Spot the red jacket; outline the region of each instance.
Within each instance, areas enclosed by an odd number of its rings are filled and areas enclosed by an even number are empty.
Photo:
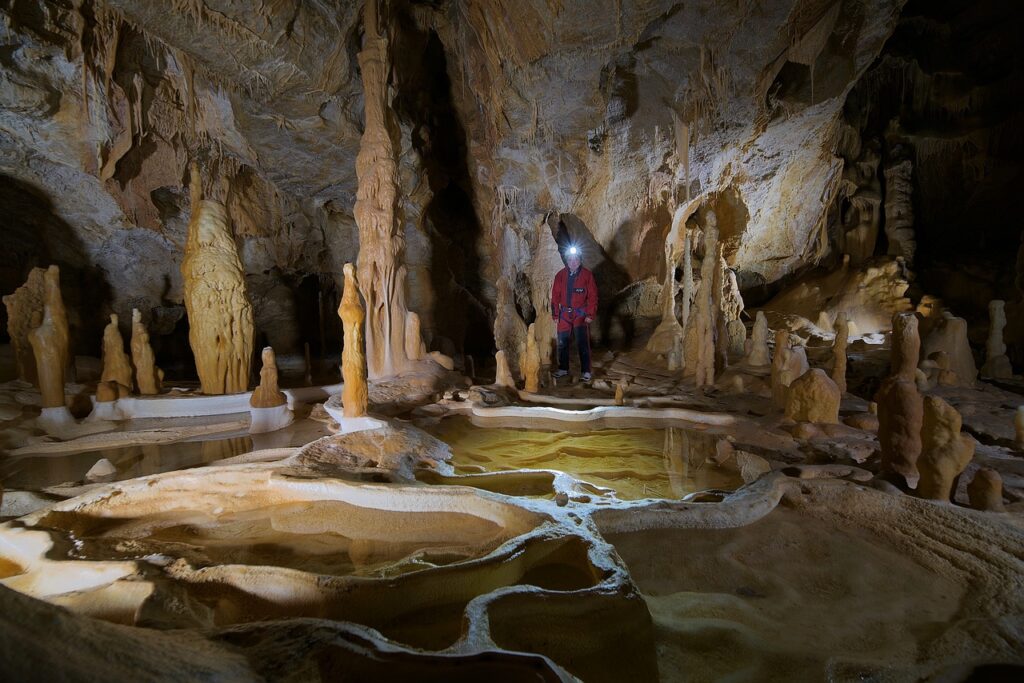
[[[598,294],[595,280],[590,270],[581,266],[571,281],[571,292],[568,291],[570,284],[569,270],[566,266],[556,274],[552,288],[551,305],[552,319],[557,321],[557,330],[561,332],[570,331],[573,327],[585,326],[587,318],[595,318],[598,305]]]

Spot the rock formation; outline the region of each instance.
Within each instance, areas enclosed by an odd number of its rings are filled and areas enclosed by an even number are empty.
[[[878,434],[881,452],[881,469],[887,476],[899,476],[908,485],[912,485],[918,478],[917,463],[922,447],[923,402],[916,383],[916,376],[920,344],[917,319],[913,314],[904,313],[894,316],[892,325],[891,376],[884,380],[875,400],[878,405],[879,430]]]
[[[1005,302],[1001,300],[992,300],[988,305],[990,325],[986,346],[986,359],[981,371],[981,376],[996,379],[1004,379],[1012,377],[1013,372],[1009,359],[1006,354],[1006,346],[1003,340],[1003,331],[1006,325]]]
[[[117,388],[118,398],[127,397],[130,393],[133,385],[131,364],[124,348],[124,343],[119,328],[119,322],[117,314],[111,314],[109,324],[105,327],[102,344],[102,355],[103,369],[101,377],[101,383],[114,383]]]
[[[1003,483],[1002,478],[996,470],[987,467],[983,467],[978,469],[968,485],[967,490],[970,506],[975,509],[987,511],[1000,512],[1004,510],[1002,497]]]
[[[245,277],[228,222],[227,210],[220,202],[202,198],[198,167],[192,166],[192,211],[181,269],[184,281],[184,299],[189,321],[189,337],[203,393],[213,395],[247,391],[253,345],[254,325],[253,310],[246,291]]]
[[[524,375],[525,391],[532,393],[537,393],[540,388],[539,380],[541,364],[539,349],[535,335],[535,325],[531,324],[528,329],[527,334],[524,369]]]
[[[924,339],[921,345],[921,351],[925,358],[938,351],[944,351],[948,354],[950,362],[950,370],[956,374],[959,385],[969,387],[974,385],[978,373],[968,339],[968,328],[966,320],[955,316],[946,309],[934,324]]]
[[[806,373],[809,369],[806,353],[803,347],[792,348],[789,331],[777,329],[775,339],[775,348],[771,368],[771,384],[773,401],[778,408],[785,410],[788,402],[788,389],[792,382]]]
[[[835,336],[833,345],[831,377],[841,393],[845,393],[847,389],[846,377],[847,363],[847,348],[849,329],[847,317],[844,313],[840,313],[835,322]]]
[[[69,335],[67,317],[60,290],[60,275],[58,266],[50,266],[45,273],[43,281],[43,309],[40,323],[28,333],[28,341],[33,351],[43,409],[57,408],[66,409],[64,375],[69,359]]]
[[[496,375],[495,384],[499,386],[515,389],[515,381],[512,375],[506,355],[503,350],[498,350],[495,355],[496,367]]]
[[[359,297],[360,290],[355,267],[347,262],[343,267],[344,277],[344,285],[343,294],[338,313],[342,320],[344,333],[344,346],[342,354],[342,374],[344,385],[342,393],[343,413],[345,417],[361,417],[366,415],[368,400],[367,373],[367,362],[364,353],[363,326],[366,316]]]
[[[404,325],[407,311],[405,302],[406,270],[403,263],[404,239],[400,224],[395,215],[398,204],[398,175],[394,142],[397,137],[397,124],[390,105],[389,80],[391,69],[389,42],[378,21],[378,2],[366,2],[364,9],[363,47],[358,56],[362,77],[364,108],[364,127],[356,162],[358,185],[354,213],[359,232],[359,247],[358,265],[361,289],[366,311],[366,361],[369,378],[378,378],[394,375],[405,367],[406,361]]]
[[[721,283],[715,272],[719,271],[717,219],[714,211],[708,211],[704,233],[704,256],[701,266],[701,281],[698,287],[694,307],[685,329],[684,356],[684,369],[686,373],[694,375],[697,387],[713,385],[715,375],[715,339],[717,314],[716,303],[720,304],[721,299],[720,290]],[[716,296],[716,283],[720,291]]]
[[[975,442],[969,435],[961,434],[961,417],[958,411],[941,398],[927,395],[924,399],[923,422],[921,435],[922,449],[917,464],[920,477],[917,487],[918,496],[934,500],[950,501],[956,479],[969,463],[974,454]]]
[[[1015,434],[1015,445],[1020,450],[1024,450],[1024,405],[1017,407],[1014,420]]]
[[[769,330],[766,316],[763,311],[758,311],[755,320],[748,346],[747,355],[745,361],[747,365],[755,367],[763,367],[768,366],[771,362],[771,358],[768,343]]]
[[[276,356],[272,347],[263,348],[261,355],[262,365],[259,385],[254,389],[250,398],[250,406],[257,408],[270,408],[287,404],[287,398],[284,393],[280,391],[278,381],[278,369],[276,365]]]
[[[816,368],[808,371],[790,383],[787,393],[785,411],[786,418],[800,422],[825,423],[837,423],[842,392],[836,384],[823,370]]]
[[[850,256],[851,265],[860,266],[873,256],[877,239],[880,222],[881,190],[878,178],[878,169],[880,158],[877,141],[871,141],[871,144],[861,144],[860,136],[854,131],[850,131],[856,138],[854,144],[861,149],[843,150],[844,157],[850,151],[855,158],[848,157],[843,172],[843,188],[849,201],[849,206],[843,213],[841,220],[843,229],[840,244],[842,251]]]
[[[426,351],[421,332],[421,323],[419,315],[412,311],[408,311],[406,315],[405,326],[405,349],[408,359],[412,361],[420,360],[426,356]]]
[[[32,328],[34,317],[42,314],[43,307],[46,269],[40,268],[32,268],[25,283],[12,294],[4,296],[2,300],[7,310],[7,327],[14,356],[19,379],[35,384],[37,380],[36,366],[33,350],[28,341],[28,335]]]
[[[680,231],[686,233],[685,220],[687,216],[685,207],[678,207],[674,213],[672,223],[665,244],[665,277],[660,289],[661,321],[647,343],[647,350],[669,358],[669,370],[677,370],[680,364],[673,356],[673,351],[683,333],[683,327],[676,315],[676,292],[675,273],[677,260],[676,247]],[[690,267],[689,260],[689,241],[687,236],[683,239],[684,260],[683,271]],[[688,294],[684,292],[683,313],[683,325],[689,313],[689,305]]]
[[[164,373],[155,365],[155,357],[151,345],[148,331],[142,320],[141,312],[137,309],[133,309],[132,316],[131,357],[135,372],[135,379],[138,390],[141,395],[154,395],[160,393]]]
[[[916,247],[913,224],[914,220],[913,214],[912,195],[913,183],[912,179],[913,167],[911,160],[904,160],[887,167],[884,172],[886,190],[884,207],[885,215],[885,230],[888,241],[890,255],[902,257],[909,265],[913,263]]]
[[[728,353],[735,358],[742,358],[746,352],[747,333],[746,326],[742,321],[737,319],[728,321],[726,325],[726,333],[728,340]]]

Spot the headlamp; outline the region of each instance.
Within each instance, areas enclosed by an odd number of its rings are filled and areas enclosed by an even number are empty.
[[[578,248],[575,246],[570,246],[567,253],[570,255],[577,255],[578,253]]]

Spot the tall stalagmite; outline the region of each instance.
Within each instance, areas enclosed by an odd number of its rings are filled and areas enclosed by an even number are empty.
[[[65,407],[64,374],[69,358],[69,335],[67,317],[60,290],[59,269],[56,265],[48,267],[44,277],[43,311],[40,324],[28,333],[28,341],[33,350],[43,408]]]
[[[915,379],[920,351],[920,342],[917,317],[911,313],[903,313],[893,316],[891,359],[891,376],[884,381],[877,395],[879,426],[878,432],[881,452],[881,467],[884,472],[901,477],[906,484],[912,485],[918,477],[917,463],[922,447],[921,433],[924,407]]]
[[[35,384],[37,380],[36,366],[33,350],[28,340],[28,335],[32,328],[34,316],[42,314],[45,284],[44,283],[46,268],[32,268],[25,283],[12,294],[4,296],[2,300],[6,307],[8,316],[7,327],[16,364],[19,379]]]
[[[132,335],[130,344],[132,361],[135,371],[135,379],[140,395],[154,395],[160,392],[163,377],[163,373],[155,364],[155,357],[150,342],[148,330],[142,320],[141,312],[137,309],[132,310]]]
[[[230,229],[225,206],[219,202],[202,198],[198,168],[193,164],[191,182],[192,212],[181,270],[184,280],[184,298],[189,324],[189,336],[203,393],[213,395],[247,391],[253,346],[254,328],[253,308],[247,295],[244,273]]]
[[[347,262],[344,266],[345,283],[342,299],[338,311],[343,323],[344,345],[342,356],[342,373],[344,385],[342,393],[343,411],[345,417],[360,417],[366,415],[368,399],[366,356],[364,352],[364,324],[366,316],[359,298],[359,285],[356,275],[356,268]]]
[[[845,393],[847,389],[846,375],[847,367],[847,351],[849,332],[849,326],[848,319],[845,313],[840,313],[837,317],[834,328],[835,332],[831,373],[831,378],[839,388],[841,393]]]
[[[362,293],[366,308],[366,355],[369,378],[389,376],[401,371],[407,363],[404,325],[406,319],[405,288],[406,270],[403,264],[404,238],[395,214],[398,200],[398,183],[395,144],[397,127],[388,96],[388,82],[391,68],[388,37],[379,30],[378,2],[366,2],[364,12],[364,45],[357,58],[361,69],[364,98],[365,124],[356,161],[358,188],[354,211],[359,233],[358,267]]]
[[[102,344],[102,356],[103,366],[101,378],[101,382],[112,382],[116,383],[119,395],[125,396],[130,393],[132,385],[132,368],[127,353],[125,352],[123,339],[119,327],[119,317],[115,314],[111,314],[109,324],[105,327]]]

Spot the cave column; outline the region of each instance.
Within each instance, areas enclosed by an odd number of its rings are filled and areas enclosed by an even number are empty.
[[[356,161],[358,187],[354,213],[359,232],[360,247],[357,264],[361,291],[366,307],[365,339],[368,374],[370,378],[386,377],[401,371],[408,363],[405,347],[405,323],[406,317],[405,290],[406,270],[403,264],[404,242],[397,219],[398,181],[394,142],[397,125],[388,100],[388,83],[390,72],[389,42],[379,28],[377,1],[369,0],[364,7],[364,44],[358,58],[361,70],[365,104],[365,124]]]

